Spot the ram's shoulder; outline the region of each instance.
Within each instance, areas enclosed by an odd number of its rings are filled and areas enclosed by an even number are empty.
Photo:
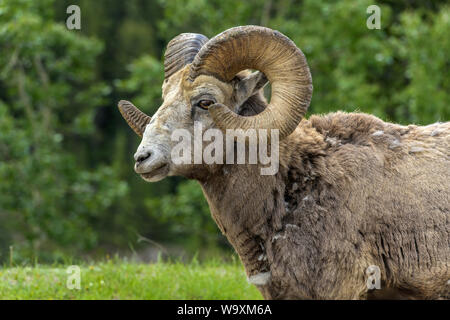
[[[293,133],[282,145],[282,151],[289,160],[297,158],[302,161],[306,158],[313,158],[317,156],[334,156],[342,154],[345,158],[350,152],[355,160],[355,154],[361,154],[362,159],[368,154],[374,156],[380,154],[391,162],[411,155],[415,157],[425,155],[436,157],[437,153],[450,155],[450,122],[433,124],[425,126],[412,125],[401,125],[384,121],[373,115],[362,113],[348,113],[340,111],[323,115],[313,115],[308,119],[304,119]]]
[[[367,137],[374,132],[379,130],[383,130],[389,127],[390,130],[398,131],[402,130],[402,126],[392,124],[385,122],[377,117],[369,114],[361,113],[348,113],[340,111],[338,112],[331,113],[324,115],[313,115],[309,120],[312,126],[320,133],[327,137],[331,137],[350,142],[353,140],[358,141],[358,139]]]

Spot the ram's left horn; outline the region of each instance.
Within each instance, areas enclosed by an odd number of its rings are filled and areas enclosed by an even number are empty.
[[[147,125],[152,118],[141,111],[130,102],[125,100],[121,100],[118,104],[119,111],[128,124],[135,132],[138,135],[142,138],[144,132]]]

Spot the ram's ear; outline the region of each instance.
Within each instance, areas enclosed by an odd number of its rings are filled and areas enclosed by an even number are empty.
[[[267,84],[268,80],[262,72],[258,71],[254,72],[237,82],[235,88],[236,101],[239,105],[244,102]]]

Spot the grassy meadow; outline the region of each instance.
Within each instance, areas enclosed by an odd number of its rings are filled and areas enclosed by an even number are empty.
[[[236,262],[228,263],[210,262],[202,263],[192,262],[188,264],[177,262],[161,262],[150,264],[127,262],[109,261],[90,265],[88,264],[80,266],[81,275],[80,289],[67,289],[67,283],[68,279],[67,266],[63,265],[55,266],[47,266],[39,265],[31,267],[0,267],[0,299],[33,299],[56,300],[81,299],[85,300],[96,299],[143,299],[147,300],[158,299],[180,299],[184,300],[209,299],[263,299],[255,287],[247,282],[245,273],[241,265]]]

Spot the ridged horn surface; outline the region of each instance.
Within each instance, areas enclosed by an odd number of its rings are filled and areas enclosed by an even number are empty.
[[[150,122],[151,118],[147,115],[141,111],[130,102],[129,101],[121,100],[118,104],[119,111],[130,127],[134,130],[136,134],[142,138],[143,134],[148,123]]]
[[[194,59],[196,55],[204,44],[208,41],[207,37],[201,34],[193,33],[182,33],[174,38],[168,43],[164,58],[164,65],[165,79],[169,78],[169,77],[182,68],[187,64],[191,63]]]
[[[258,26],[242,26],[228,29],[210,40],[202,47],[192,63],[189,77],[192,82],[200,74],[211,75],[225,82],[229,81],[240,71],[246,69],[257,69],[266,75],[272,86],[271,102],[264,111],[254,116],[248,117],[238,115],[225,106],[219,104],[211,106],[209,110],[217,125],[223,129],[278,129],[280,140],[292,133],[306,113],[312,94],[312,79],[306,59],[302,52],[289,38],[277,31]]]

